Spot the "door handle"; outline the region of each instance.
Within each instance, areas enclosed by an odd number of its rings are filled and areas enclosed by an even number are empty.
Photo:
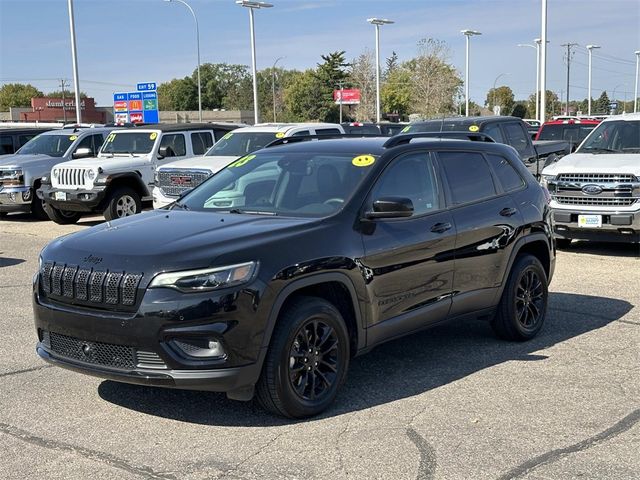
[[[435,223],[431,228],[431,232],[438,233],[443,233],[448,230],[452,228],[452,225],[449,223]]]
[[[517,209],[513,208],[505,207],[507,208],[504,208],[498,213],[502,216],[509,217],[514,215],[517,213]]]

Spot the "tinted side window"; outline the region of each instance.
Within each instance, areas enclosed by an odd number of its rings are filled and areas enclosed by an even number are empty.
[[[200,155],[204,154],[209,147],[213,145],[212,137],[211,133],[207,132],[195,132],[191,134],[191,138],[194,155]]]
[[[452,203],[456,205],[481,200],[496,195],[496,192],[489,167],[484,158],[481,154],[473,152],[439,152],[438,156],[446,175],[452,198]]]
[[[293,137],[302,136],[306,136],[310,134],[309,130],[303,130],[296,132],[291,135]]]
[[[77,145],[74,151],[76,151],[81,148],[88,148],[93,152],[94,152],[93,145],[93,140],[91,135],[88,135],[82,139]]]
[[[319,129],[315,129],[317,135],[340,135],[341,133],[340,129],[334,128],[321,128]]]
[[[0,155],[9,154],[10,154],[14,153],[13,142],[12,136],[0,136]]]
[[[217,141],[220,139],[230,131],[228,130],[218,129],[214,129],[214,133],[215,141]]]
[[[401,197],[408,198],[412,201],[414,209],[414,215],[419,215],[440,209],[438,190],[435,173],[430,157],[425,152],[418,152],[408,154],[395,160],[384,172],[373,189],[372,201],[384,197]]]
[[[160,148],[165,147],[170,147],[171,150],[167,156],[169,157],[174,156],[182,156],[186,155],[186,149],[185,138],[183,134],[167,134],[162,137],[159,149]]]
[[[96,134],[92,136],[93,145],[92,146],[92,153],[95,157],[96,156],[101,146],[104,141],[104,138],[102,134]]]
[[[523,130],[520,124],[516,123],[505,123],[504,126],[506,134],[508,138],[508,144],[514,147],[519,153],[523,153],[527,150],[528,144],[527,139]]]
[[[500,143],[505,143],[500,127],[498,124],[492,124],[494,125],[490,125],[485,128],[483,133],[485,133],[491,137],[495,142]]]
[[[36,136],[38,134],[28,134],[26,135],[19,135],[18,138],[18,143],[19,147],[18,148],[23,146],[25,144],[30,140]]]
[[[524,185],[524,181],[508,160],[501,156],[495,155],[486,155],[489,162],[500,182],[504,190],[508,192],[516,190],[520,188]]]

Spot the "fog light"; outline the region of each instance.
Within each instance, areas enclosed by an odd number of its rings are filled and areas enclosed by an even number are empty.
[[[184,338],[179,340],[177,339],[172,342],[182,353],[189,357],[202,358],[224,357],[225,353],[223,348],[221,342],[215,339],[201,338],[190,338],[188,339]]]

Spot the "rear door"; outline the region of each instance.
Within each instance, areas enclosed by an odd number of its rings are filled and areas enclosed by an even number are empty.
[[[456,234],[451,213],[444,208],[444,198],[431,154],[425,151],[418,151],[404,154],[393,160],[378,179],[363,209],[370,211],[374,200],[385,197],[402,197],[411,199],[415,213],[409,218],[376,219],[365,225],[362,236],[365,254],[362,260],[372,312],[373,329],[368,335],[371,343],[405,333],[446,318],[450,307],[453,288],[453,252]]]
[[[516,204],[494,176],[488,162],[482,153],[469,151],[440,151],[438,155],[438,160],[446,179],[446,191],[447,201],[450,206],[457,233],[455,249],[455,274],[453,284],[455,294],[450,314],[456,315],[473,311],[492,306],[496,290],[502,281],[502,275],[505,269],[514,243],[517,237],[522,220]]]

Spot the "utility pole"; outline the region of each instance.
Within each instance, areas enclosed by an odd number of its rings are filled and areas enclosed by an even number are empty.
[[[571,60],[573,53],[572,48],[579,45],[576,43],[568,43],[560,45],[567,48],[566,60],[567,58],[567,67],[566,90],[566,108],[565,115],[569,115],[569,104],[570,84],[569,86],[570,78],[570,66]]]
[[[67,119],[66,118],[66,114],[65,95],[65,86],[70,86],[64,84],[66,83],[64,79],[60,79],[60,81],[62,96],[63,118],[63,123],[67,124],[66,123]]]
[[[343,113],[342,109],[343,105],[343,81],[339,81],[338,83],[339,89],[339,123],[342,123],[343,117]]]
[[[541,32],[540,39],[541,43],[540,60],[540,112],[539,121],[544,124],[546,117],[546,88],[547,44],[547,0],[541,0]]]

